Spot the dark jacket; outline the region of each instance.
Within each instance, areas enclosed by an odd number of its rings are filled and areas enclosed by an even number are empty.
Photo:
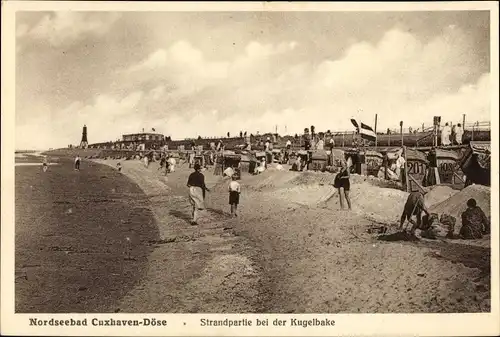
[[[200,172],[196,171],[192,173],[189,176],[187,184],[189,186],[193,186],[202,188],[202,190],[206,190],[205,180],[204,179],[204,175]]]

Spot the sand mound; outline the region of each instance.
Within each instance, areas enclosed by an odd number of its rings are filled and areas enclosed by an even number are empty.
[[[371,185],[369,182],[364,182],[359,184],[351,185],[351,198],[353,209],[357,212],[369,219],[380,222],[387,223],[397,222],[401,214],[408,195],[408,193],[400,190],[389,188],[383,188]]]
[[[286,202],[311,206],[325,206],[331,208],[340,208],[337,190],[330,185],[335,174],[316,172],[302,172],[267,170],[258,176],[248,176],[244,178],[243,183],[246,189],[256,191],[265,192],[266,197],[279,199]],[[397,224],[408,196],[407,192],[394,188],[382,187],[386,182],[377,178],[355,175],[351,175],[351,199],[354,212],[368,219],[385,224]],[[470,198],[475,198],[480,206],[489,214],[489,187],[475,185],[459,192],[447,186],[435,186],[425,195],[426,205],[434,212],[439,214],[446,213],[458,218],[465,208],[466,201]]]
[[[400,188],[399,183],[395,181],[387,180],[373,176],[368,176],[356,174],[351,174],[350,177],[351,184],[357,184],[366,182],[370,184],[371,185],[386,188],[391,188],[398,189]]]
[[[322,184],[327,185],[333,181],[335,175],[330,173],[312,172],[303,172],[298,174],[295,178],[290,181],[291,184],[298,185],[318,185]]]
[[[452,187],[445,186],[435,185],[437,186],[433,186],[431,190],[425,196],[425,200],[426,204],[428,207],[432,207],[448,199],[457,193],[458,193],[458,191],[451,188]]]
[[[248,176],[244,178],[244,184],[250,189],[260,191],[267,189],[282,188],[287,187],[291,181],[302,173],[297,172],[289,171],[267,170],[262,173],[258,175],[254,176]]]
[[[269,192],[269,197],[285,200],[290,203],[295,203],[303,205],[311,206],[319,204],[324,202],[335,193],[336,193],[333,187],[327,185],[323,186],[305,185],[300,186],[296,186],[291,188],[285,188],[274,191]]]
[[[490,187],[479,185],[471,185],[450,197],[446,200],[438,204],[431,208],[431,212],[441,214],[445,213],[457,218],[457,228],[459,229],[461,225],[461,213],[466,210],[467,206],[466,205],[468,199],[473,198],[476,200],[478,206],[482,208],[482,209],[489,218],[490,216],[491,191]]]
[[[337,190],[330,185],[335,175],[330,173],[314,172],[299,172],[287,171],[267,170],[258,176],[246,176],[243,181],[245,189],[262,192],[269,198],[283,201],[287,203],[332,208],[340,208]],[[393,223],[398,221],[408,194],[398,189],[381,187],[377,178],[354,175],[351,175],[351,194],[352,206],[355,213],[371,220],[386,223]]]

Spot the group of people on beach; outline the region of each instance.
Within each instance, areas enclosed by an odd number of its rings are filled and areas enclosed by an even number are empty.
[[[467,201],[467,209],[461,214],[462,226],[459,233],[459,237],[463,239],[479,239],[484,235],[490,233],[490,223],[484,212],[477,204],[476,200],[472,198]],[[425,204],[424,196],[427,190],[423,192],[419,191],[410,193],[404,206],[400,221],[400,230],[404,230],[404,225],[407,220],[412,225],[409,231],[411,235],[415,234],[416,229],[422,229],[422,214],[425,214],[425,221],[429,221],[431,214]],[[187,183],[189,190],[189,199],[192,206],[192,225],[198,225],[199,211],[205,209],[204,202],[206,192],[210,192],[205,183],[205,179],[199,164],[194,164],[194,171],[189,176]],[[340,171],[336,174],[332,184],[338,191],[341,209],[344,209],[344,198],[350,211],[351,208],[350,191],[350,178],[349,169],[347,161],[342,161]],[[231,216],[236,217],[241,191],[241,187],[237,180],[235,175],[232,175],[228,186],[229,200],[229,204],[231,208]],[[412,220],[415,216],[416,221]]]
[[[194,166],[194,171],[188,176],[187,186],[189,190],[189,199],[192,206],[192,218],[191,225],[198,225],[199,211],[206,209],[204,203],[206,192],[210,192],[205,183],[205,178],[201,170],[200,164],[196,163]],[[241,191],[241,186],[237,180],[236,175],[232,175],[228,188],[229,196],[229,204],[231,208],[231,217],[237,217],[237,212]]]
[[[461,145],[463,140],[464,129],[460,123],[450,126],[449,123],[445,123],[445,125],[441,130],[441,145],[445,146],[454,145]]]
[[[162,153],[160,159],[160,163],[158,170],[164,170],[166,176],[169,173],[175,172],[176,159],[167,153]]]
[[[487,217],[482,209],[477,205],[477,201],[473,198],[470,198],[467,202],[467,209],[461,214],[462,226],[459,232],[459,238],[464,239],[480,239],[485,235],[490,233],[490,221]],[[407,220],[412,225],[409,231],[411,235],[415,234],[416,229],[420,229],[428,227],[432,215],[425,204],[424,196],[427,192],[416,191],[410,193],[404,206],[403,212],[401,216],[399,230],[405,230],[404,225]],[[416,221],[412,220],[413,215],[416,219]],[[424,213],[425,218],[422,217],[422,213]]]
[[[205,183],[205,179],[200,163],[194,161],[194,151],[189,160],[189,167],[193,167],[194,171],[188,177],[187,186],[189,190],[189,198],[192,209],[192,225],[198,225],[199,212],[205,208],[205,200],[206,192],[210,192]],[[462,239],[477,239],[490,231],[489,221],[485,214],[474,199],[469,199],[467,203],[467,208],[462,214],[462,227],[459,234]],[[404,206],[400,221],[400,229],[402,230],[405,222],[408,221],[411,225],[410,234],[414,234],[416,229],[422,228],[422,219],[427,221],[431,215],[424,202],[425,191],[410,193]],[[351,211],[350,186],[350,167],[352,163],[345,159],[340,161],[340,170],[335,176],[331,184],[338,192],[341,210],[346,207]],[[240,202],[241,186],[236,175],[224,172],[230,179],[227,189],[231,214],[232,218],[238,216],[238,206]],[[165,152],[160,155],[159,170],[165,168],[165,174],[175,171],[175,159]],[[399,153],[392,168],[398,177],[403,177],[405,160],[403,154]],[[461,143],[462,127],[458,124],[453,133],[457,143]],[[442,144],[446,145],[446,139],[450,139],[447,127],[451,130],[446,123],[442,135]],[[74,161],[74,170],[80,170],[81,157],[77,155]],[[143,157],[145,168],[149,167],[149,163],[152,159],[150,153]],[[268,137],[265,146],[266,153],[272,151],[272,142]],[[43,170],[46,171],[48,167],[46,156],[43,162]],[[223,144],[221,140],[217,145],[218,149],[223,150]],[[285,146],[288,151],[291,147],[291,143],[289,140]],[[122,169],[121,164],[117,163],[118,172]],[[261,166],[265,169],[266,161]],[[194,142],[191,149],[195,150]],[[412,218],[416,216],[416,222]],[[425,214],[424,219],[421,214]]]
[[[74,160],[74,170],[78,171],[80,170],[80,166],[81,160],[80,156],[77,154]],[[48,170],[48,161],[47,156],[44,156],[43,159],[42,164],[42,168],[43,172],[47,172]]]

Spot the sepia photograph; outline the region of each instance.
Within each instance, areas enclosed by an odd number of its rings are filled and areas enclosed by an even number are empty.
[[[140,313],[231,314],[371,314],[492,313],[492,226],[498,235],[498,216],[492,207],[493,163],[499,161],[491,90],[497,88],[497,65],[492,69],[491,10],[321,10],[213,10],[209,11],[97,10],[19,10],[15,12],[15,75],[13,103],[15,168],[13,173],[15,277],[15,314],[136,314]],[[218,326],[222,321],[202,319],[200,325]],[[106,325],[95,318],[91,325]]]

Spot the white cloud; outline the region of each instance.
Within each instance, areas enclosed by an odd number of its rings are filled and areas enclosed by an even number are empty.
[[[166,87],[163,85],[159,85],[150,91],[148,95],[148,99],[155,101],[159,100],[165,93],[166,91]]]
[[[18,26],[17,37],[24,37],[28,36],[35,39],[44,40],[48,41],[52,46],[57,47],[66,43],[73,43],[78,40],[87,35],[92,35],[101,36],[107,33],[112,24],[119,18],[119,14],[113,13],[93,13],[85,12],[59,11],[49,15],[44,16],[35,26],[30,29],[25,25]]]
[[[210,62],[204,59],[203,54],[199,50],[195,48],[187,41],[178,41],[167,49],[159,49],[152,53],[144,60],[137,64],[130,67],[128,72],[132,73],[142,71],[161,71],[164,73],[174,71],[180,75],[184,75],[188,76],[192,75],[200,78],[211,77],[226,77],[227,63],[223,62]]]
[[[465,112],[471,119],[490,120],[490,97],[489,74],[485,74],[475,83],[465,83],[470,68],[473,64],[471,45],[463,39],[459,29],[455,26],[425,45],[411,34],[397,30],[388,31],[376,46],[361,41],[347,49],[343,57],[336,59],[327,59],[314,66],[307,62],[288,65],[277,77],[263,76],[255,68],[271,69],[275,65],[287,61],[286,55],[274,60],[269,59],[273,49],[268,46],[248,45],[246,59],[262,59],[254,64],[247,63],[249,72],[230,72],[226,83],[243,85],[226,85],[216,91],[225,97],[218,109],[226,112],[218,114],[217,120],[198,112],[192,120],[175,119],[176,129],[171,131],[181,137],[189,136],[191,131],[197,134],[213,133],[222,136],[228,131],[238,133],[240,129],[263,132],[273,130],[276,124],[283,132],[285,124],[289,133],[300,133],[304,127],[314,124],[326,129],[352,130],[349,119],[354,116],[372,124],[377,112],[380,129],[397,126],[401,119],[408,126],[418,127],[423,123],[430,124],[434,115],[441,115],[444,119],[459,122]],[[195,108],[201,111],[206,103],[214,99],[199,97],[199,103]],[[207,131],[207,122],[212,126]]]
[[[235,80],[238,85],[247,78],[247,74],[262,74],[266,68],[265,63],[273,56],[287,53],[294,50],[297,46],[297,42],[287,42],[276,45],[268,44],[261,44],[255,41],[250,42],[245,48],[245,52],[234,60],[223,60],[217,61],[207,60],[201,51],[193,46],[187,41],[181,40],[173,44],[167,49],[159,49],[152,53],[142,61],[130,67],[126,73],[130,76],[127,80],[146,81],[153,79],[159,80],[167,78],[174,83],[180,94],[188,94],[207,87],[224,86]]]

